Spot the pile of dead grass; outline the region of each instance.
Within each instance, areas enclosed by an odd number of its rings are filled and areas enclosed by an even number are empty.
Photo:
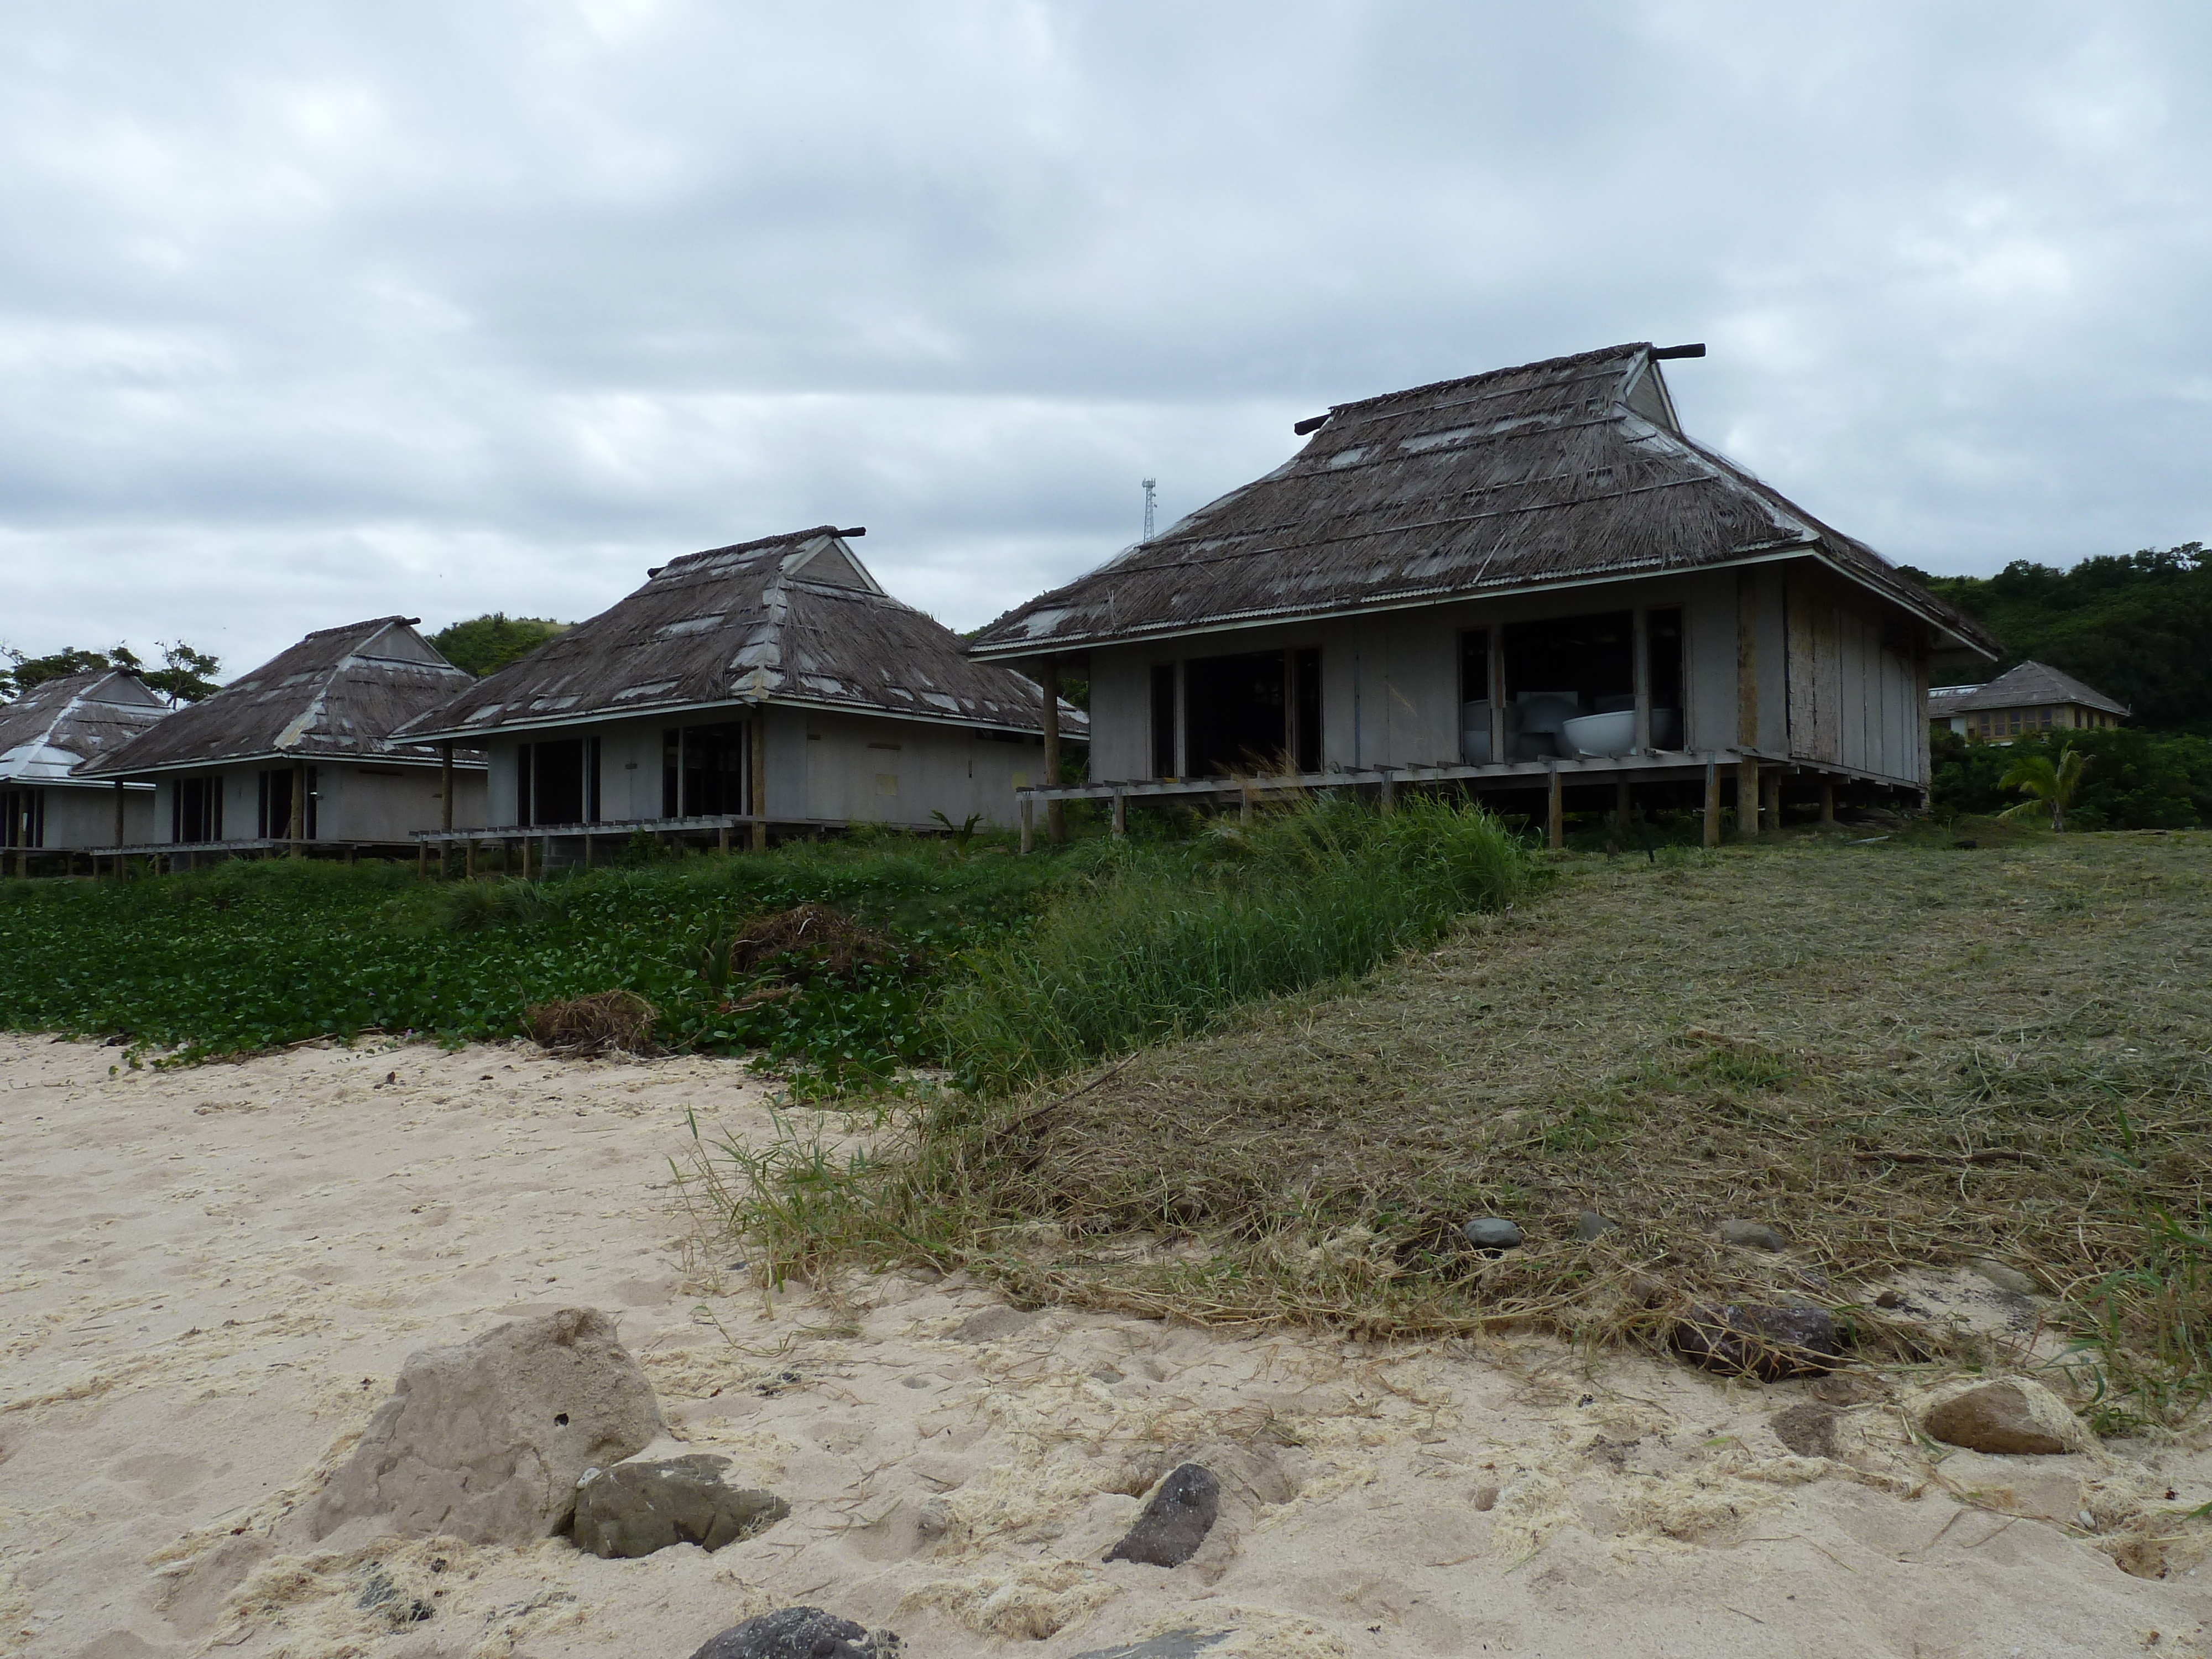
[[[656,1051],[653,1035],[659,1014],[651,1003],[631,991],[617,989],[573,999],[562,999],[532,1005],[525,1010],[524,1025],[532,1039],[550,1052],[571,1057],[589,1057],[616,1052],[647,1055]]]
[[[971,1125],[946,1112],[916,1121],[904,1156],[869,1163],[849,1197],[798,1229],[742,1198],[736,1216],[787,1263],[815,1268],[860,1248],[987,1266],[1021,1293],[1221,1323],[1315,1319],[1376,1334],[1436,1333],[1532,1320],[1577,1336],[1661,1335],[1692,1304],[1809,1297],[1837,1310],[1865,1347],[1908,1356],[1932,1340],[1871,1306],[1871,1287],[1904,1267],[1992,1256],[2029,1272],[2057,1293],[2112,1387],[2166,1392],[2160,1414],[2185,1407],[2207,1383],[2212,1156],[2212,836],[2049,837],[1997,849],[1844,845],[1838,836],[1650,863],[1577,860],[1550,900],[1472,923],[1439,950],[1401,960],[1353,994],[1286,998],[1208,1037],[1145,1051],[1079,1090],[1030,1097]],[[1473,1213],[1511,1216],[1528,1235],[1522,1250],[1482,1257],[1458,1247],[1456,1226]],[[1722,1246],[1712,1229],[1724,1217],[1769,1221],[1793,1241],[1784,1257]],[[1573,1237],[1585,1208],[1621,1224],[1590,1243]]]

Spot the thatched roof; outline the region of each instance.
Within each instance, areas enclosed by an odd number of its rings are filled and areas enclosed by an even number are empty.
[[[844,534],[827,526],[689,555],[650,572],[647,583],[619,603],[471,686],[410,728],[410,736],[469,736],[501,729],[544,729],[589,720],[756,703],[797,705],[1014,732],[1041,728],[1041,691],[1034,683],[1005,668],[971,660],[959,635],[884,592],[857,558]],[[1063,703],[1062,731],[1083,736],[1085,716]]]
[[[102,669],[46,680],[12,702],[0,706],[0,781],[43,785],[66,784],[78,764],[118,747],[171,714],[165,701],[128,670]]]
[[[179,709],[140,737],[81,769],[80,775],[128,775],[256,760],[307,761],[345,759],[428,763],[439,758],[434,747],[392,741],[395,728],[474,682],[467,673],[450,664],[414,629],[412,618],[389,616],[312,633],[276,657],[199,703]],[[456,756],[458,764],[482,765],[480,753]]]
[[[1074,582],[1026,603],[982,630],[975,653],[1001,660],[1241,624],[1339,616],[1618,577],[1667,574],[1803,553],[1916,614],[1959,642],[1994,658],[1997,644],[1978,623],[1918,586],[1864,544],[1825,525],[1729,461],[1681,434],[1650,345],[1638,343],[1450,380],[1333,407],[1302,451],[1273,472],[1221,498]]]
[[[1954,714],[1990,709],[2077,703],[2124,718],[2132,713],[2129,706],[2051,665],[2030,660],[2022,663],[1991,681],[1982,685],[1933,688],[1929,695],[1929,711],[1931,718],[1947,718]]]

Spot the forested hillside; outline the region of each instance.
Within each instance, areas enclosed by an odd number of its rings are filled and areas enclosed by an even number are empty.
[[[1981,620],[2000,637],[2008,653],[1989,676],[2030,659],[2059,667],[2131,706],[2134,726],[2150,730],[2212,732],[2212,554],[2193,541],[2171,549],[2087,558],[2066,571],[2021,560],[1990,578],[1934,576],[1907,570],[1930,590]]]

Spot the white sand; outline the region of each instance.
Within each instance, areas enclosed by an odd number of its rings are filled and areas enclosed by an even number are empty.
[[[1766,1425],[1811,1386],[1732,1387],[1637,1358],[1585,1366],[1546,1343],[1369,1350],[1291,1333],[1237,1338],[1135,1320],[1012,1310],[980,1285],[896,1274],[856,1281],[844,1306],[794,1294],[771,1308],[696,1237],[672,1195],[669,1164],[690,1146],[684,1111],[740,1136],[766,1130],[762,1091],[738,1067],[712,1061],[562,1064],[508,1048],[310,1049],[228,1066],[109,1076],[120,1051],[0,1036],[0,1197],[6,1221],[4,1375],[0,1373],[0,1644],[37,1655],[661,1655],[678,1659],[740,1616],[803,1601],[902,1632],[917,1657],[1017,1652],[1054,1659],[1176,1628],[1232,1632],[1207,1655],[2100,1656],[2202,1651],[2212,1598],[2201,1524],[2172,1517],[2212,1498],[2212,1455],[2141,1442],[2070,1458],[1925,1457],[1888,1399],[1852,1407],[1839,1463],[1790,1456]],[[340,1554],[304,1546],[295,1510],[346,1450],[409,1351],[467,1338],[507,1316],[575,1304],[617,1311],[689,1449],[720,1451],[792,1501],[790,1520],[711,1557],[687,1546],[637,1562],[600,1562],[556,1540],[521,1551],[386,1540]],[[1187,1455],[1223,1474],[1224,1516],[1198,1559],[1177,1571],[1100,1561],[1152,1479]],[[421,1598],[435,1616],[395,1630],[382,1609]],[[386,1581],[398,1595],[363,1608],[364,1590]]]

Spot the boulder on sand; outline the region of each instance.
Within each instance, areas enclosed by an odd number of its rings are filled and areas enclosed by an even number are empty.
[[[1704,1369],[1726,1374],[1752,1375],[1769,1382],[1795,1376],[1822,1375],[1835,1369],[1842,1351],[1832,1316],[1823,1309],[1731,1304],[1722,1307],[1696,1307],[1674,1325],[1672,1340],[1677,1352]]]
[[[793,1607],[760,1615],[720,1632],[696,1650],[692,1659],[891,1659],[901,1651],[901,1638],[890,1631],[870,1632],[854,1623],[813,1607]]]
[[[1166,1475],[1128,1532],[1104,1558],[1104,1561],[1127,1560],[1170,1568],[1181,1565],[1197,1552],[1218,1516],[1221,1487],[1217,1477],[1199,1463],[1185,1462]]]
[[[2023,1378],[1983,1382],[1942,1398],[1923,1414],[1922,1425],[1934,1438],[1979,1453],[2052,1455],[2083,1449],[2088,1443],[2087,1431],[2061,1399],[2045,1386]]]
[[[503,1324],[463,1344],[418,1352],[405,1360],[392,1395],[378,1410],[350,1459],[333,1474],[310,1521],[310,1536],[319,1540],[359,1517],[374,1517],[380,1530],[411,1537],[447,1534],[476,1543],[525,1542],[551,1535],[568,1522],[575,1506],[577,1482],[586,1468],[615,1463],[641,1450],[664,1428],[653,1390],[637,1363],[617,1340],[614,1319],[595,1310],[566,1309],[545,1316]]]

